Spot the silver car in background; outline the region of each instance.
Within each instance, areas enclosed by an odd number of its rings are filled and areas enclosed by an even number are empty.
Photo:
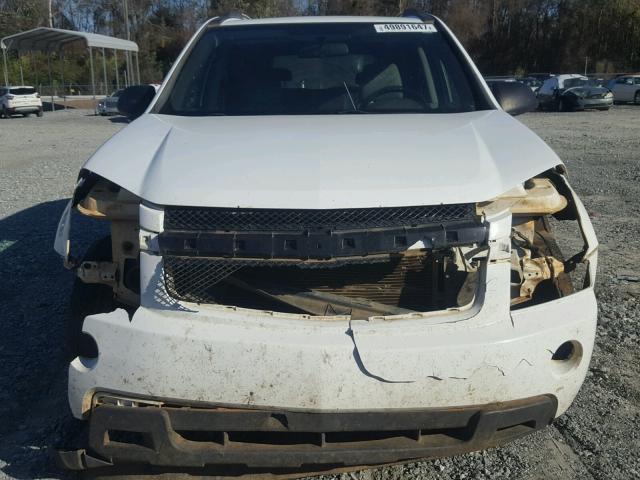
[[[120,89],[120,90],[115,91],[110,95],[99,101],[96,110],[96,114],[102,116],[111,115],[115,115],[119,113],[117,107],[118,103],[118,99],[124,90]]]
[[[640,104],[640,74],[636,74],[634,75],[625,75],[617,78],[609,83],[608,88],[614,93],[614,100],[616,103],[621,102],[632,102],[636,104]]]

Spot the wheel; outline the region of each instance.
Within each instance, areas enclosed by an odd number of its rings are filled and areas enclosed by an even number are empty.
[[[566,110],[566,106],[564,101],[563,99],[559,99],[557,108],[558,112],[562,112]]]
[[[112,288],[102,284],[88,284],[76,277],[74,281],[70,302],[67,326],[67,358],[71,360],[77,356],[86,356],[91,357],[95,356],[95,348],[93,339],[82,332],[83,323],[86,316],[99,313],[106,313],[114,310],[120,305],[115,301]],[[84,255],[83,261],[111,261],[112,255],[111,236],[106,236],[93,244]]]
[[[32,114],[30,113],[24,113],[22,114],[24,118],[25,116],[25,118],[30,116]]]
[[[10,119],[11,117],[11,116],[7,110],[5,105],[4,107],[3,105],[2,113],[2,117],[5,118]]]
[[[640,103],[640,90],[637,90],[634,97],[634,104],[639,105]]]
[[[43,117],[43,109],[44,108],[40,107],[36,114],[39,118]]]

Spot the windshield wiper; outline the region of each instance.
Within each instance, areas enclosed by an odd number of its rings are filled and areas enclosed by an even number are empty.
[[[333,114],[364,114],[369,113],[369,112],[359,109],[356,105],[352,95],[351,94],[350,90],[347,84],[343,80],[343,84],[347,93],[349,99],[352,106],[352,109],[348,110],[344,110],[333,112]]]
[[[353,109],[353,111],[358,111],[358,108],[357,108],[349,89],[345,81],[343,81],[343,84],[347,93],[349,99],[352,105]]]

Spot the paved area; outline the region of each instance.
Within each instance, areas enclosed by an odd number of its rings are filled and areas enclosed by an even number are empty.
[[[502,448],[445,459],[324,477],[328,478],[383,479],[605,479],[640,478],[640,395],[638,334],[640,322],[640,258],[640,106],[618,106],[607,112],[557,113],[530,113],[519,118],[553,146],[569,167],[570,179],[590,212],[601,243],[597,293],[600,311],[596,347],[588,377],[574,405],[552,427]],[[22,479],[41,478],[70,478],[51,464],[50,453],[56,446],[82,444],[83,426],[71,418],[66,404],[66,367],[62,354],[64,326],[72,275],[63,269],[51,246],[57,221],[83,162],[101,143],[127,124],[119,117],[95,117],[90,110],[70,110],[44,114],[44,118],[17,118],[0,121],[0,379],[0,478]],[[81,245],[91,241],[94,225],[86,223],[78,227]]]

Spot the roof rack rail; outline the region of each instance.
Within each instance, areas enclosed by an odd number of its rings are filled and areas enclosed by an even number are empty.
[[[405,9],[401,15],[403,17],[410,17],[417,18],[424,22],[430,21],[431,22],[435,21],[435,17],[433,15],[419,11],[418,9],[412,8],[408,8],[410,9]]]
[[[252,18],[240,11],[235,10],[213,18],[211,21],[212,24],[221,24],[229,20],[249,20]]]

